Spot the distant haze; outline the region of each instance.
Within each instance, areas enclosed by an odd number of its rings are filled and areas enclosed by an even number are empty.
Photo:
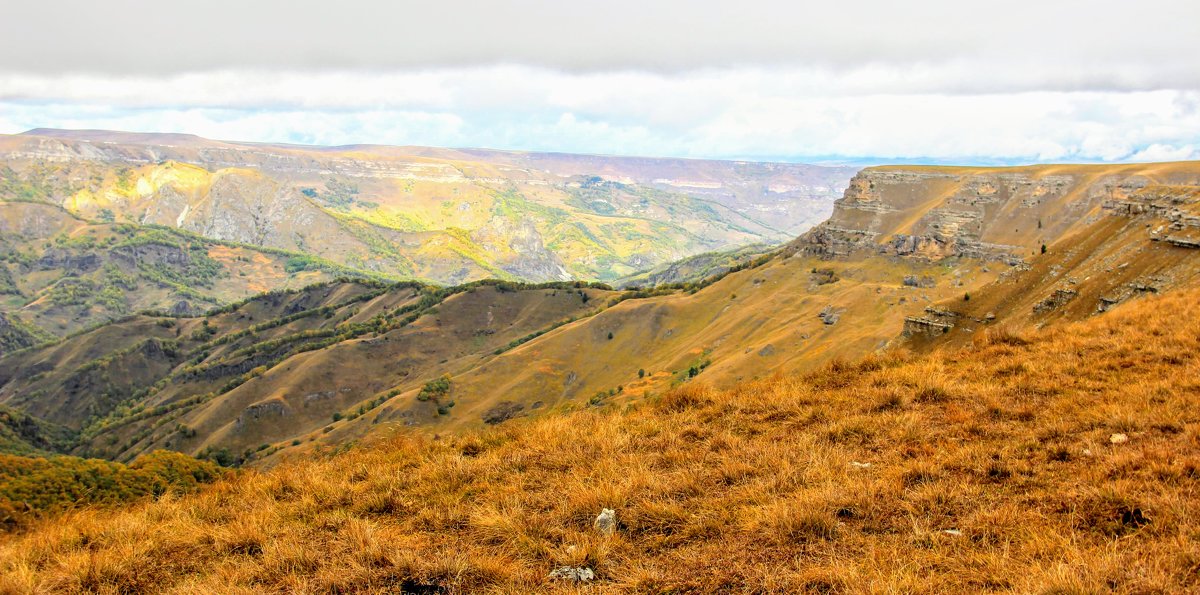
[[[185,1],[160,4],[124,0],[112,2],[39,2],[7,6],[0,27],[0,133],[42,126],[188,132],[216,138],[330,144],[368,142],[725,158],[768,158],[793,160],[1110,161],[1200,158],[1200,3],[1178,0],[1138,2],[841,2],[837,3],[676,1],[284,2]]]

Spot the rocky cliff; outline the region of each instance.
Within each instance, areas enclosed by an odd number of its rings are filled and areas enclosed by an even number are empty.
[[[1171,187],[1185,194],[1200,181],[1200,170],[1192,163],[1106,166],[1037,166],[1010,168],[881,167],[865,169],[852,179],[843,197],[837,201],[831,218],[793,242],[794,249],[825,258],[870,254],[912,257],[934,260],[947,257],[967,257],[1019,265],[1042,248],[1097,221],[1106,205],[1123,205],[1127,209],[1177,209],[1176,220],[1185,221],[1196,214],[1180,210],[1167,198],[1156,202],[1143,199],[1154,188]]]

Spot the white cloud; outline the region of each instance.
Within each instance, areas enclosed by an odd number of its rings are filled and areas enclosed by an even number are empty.
[[[140,0],[43,0],[9,3],[0,22],[0,72],[141,74],[152,75],[232,69],[290,70],[411,70],[472,67],[511,63],[578,72],[642,71],[681,72],[707,68],[806,67],[843,71],[878,66],[886,70],[957,68],[963,85],[976,93],[1003,90],[1140,89],[1198,86],[1200,74],[1190,59],[1200,53],[1200,4],[1190,0],[1140,0],[1136,6],[1115,0],[1014,0],[964,3],[960,0],[863,0],[819,3],[769,0],[445,0],[436,3],[425,0],[179,0],[153,4]]]
[[[341,0],[333,5],[317,0],[179,0],[150,7],[140,0],[44,0],[7,6],[0,27],[0,133],[45,126],[189,132],[215,138],[274,142],[420,144],[701,157],[979,161],[1078,161],[1200,157],[1200,70],[1191,58],[1200,54],[1200,3],[1190,0],[1142,0],[1135,13],[1155,19],[1152,27],[1133,22],[1129,5],[1109,0],[1021,0],[966,4],[956,0],[874,0],[817,3],[762,0],[446,0]]]
[[[797,90],[788,73],[708,72],[696,75],[600,74],[573,75],[533,69],[499,68],[476,75],[452,72],[405,75],[341,75],[335,88],[326,80],[308,81],[302,73],[268,80],[284,93],[311,84],[314,94],[305,105],[270,106],[268,90],[256,98],[254,76],[225,73],[192,76],[176,105],[168,103],[175,91],[135,85],[131,92],[111,81],[63,99],[0,102],[0,132],[17,132],[37,126],[188,132],[219,139],[326,144],[379,143],[725,158],[865,158],[975,162],[1002,161],[1105,161],[1200,158],[1200,114],[1192,91],[1090,92],[1047,91],[1020,93],[960,94],[926,93],[825,94]],[[221,88],[231,80],[248,90],[240,107],[222,107]],[[432,88],[430,97],[389,91],[410,84]],[[342,106],[338,96],[354,98]],[[217,96],[205,94],[207,88],[217,89]]]

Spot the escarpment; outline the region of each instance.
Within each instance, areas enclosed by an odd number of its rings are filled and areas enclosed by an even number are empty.
[[[1196,164],[1161,164],[1144,166],[1121,166],[1114,172],[1080,176],[1081,182],[1063,188],[1060,211],[1072,214],[1074,218],[1057,219],[1042,228],[1064,231],[1037,237],[1038,249],[1011,253],[1020,263],[1004,271],[996,281],[970,294],[937,303],[906,319],[903,335],[909,338],[936,339],[936,344],[962,342],[990,325],[1012,328],[1040,327],[1058,320],[1076,320],[1110,311],[1116,306],[1133,298],[1196,286],[1200,276],[1200,178]],[[1025,216],[1009,218],[1016,221],[1029,219]],[[1017,208],[1029,208],[1028,201]]]
[[[865,169],[852,180],[830,219],[800,237],[791,248],[823,259],[873,254],[937,260],[950,256],[1002,262],[1016,267],[1047,246],[1096,222],[1106,211],[1155,212],[1169,221],[1160,239],[1184,246],[1198,241],[1197,235],[1183,230],[1196,228],[1198,213],[1185,206],[1200,181],[1200,172],[1192,163],[1112,166],[1036,166],[1012,168],[882,167]]]

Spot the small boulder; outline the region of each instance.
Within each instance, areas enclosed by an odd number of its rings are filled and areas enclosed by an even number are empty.
[[[612,509],[603,508],[601,513],[597,516],[593,524],[595,529],[599,532],[605,535],[611,535],[616,531],[617,525],[616,512]]]
[[[578,583],[583,582],[589,582],[596,579],[593,569],[583,567],[576,567],[564,566],[552,570],[548,576],[550,579],[559,580],[565,580]]]
[[[931,288],[936,286],[936,281],[931,276],[923,276],[919,277],[915,275],[907,275],[902,279],[902,284],[907,287],[924,288]]]
[[[524,408],[524,405],[511,401],[502,401],[485,411],[481,418],[485,424],[492,425],[499,424],[518,416]]]
[[[1115,433],[1110,436],[1109,440],[1111,444],[1122,444],[1128,441],[1128,436],[1123,433]]]
[[[828,305],[818,313],[818,318],[820,318],[825,325],[833,325],[837,323],[840,317],[839,313],[834,308],[832,305]]]

